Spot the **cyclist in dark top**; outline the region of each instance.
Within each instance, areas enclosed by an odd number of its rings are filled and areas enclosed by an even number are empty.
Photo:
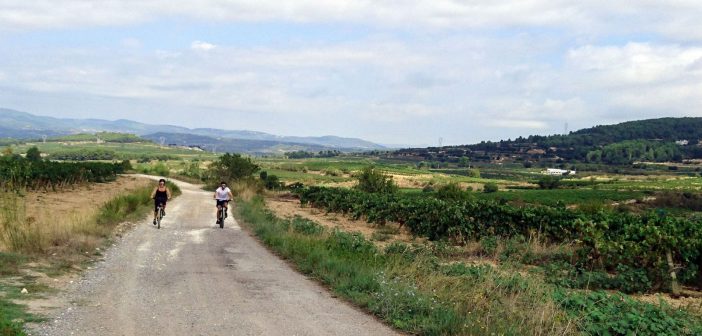
[[[158,208],[159,205],[162,205],[163,209],[163,216],[165,216],[165,210],[167,201],[171,199],[171,193],[170,189],[166,185],[165,179],[160,179],[158,185],[151,194],[151,198],[154,199],[154,215],[153,224],[156,225],[156,220]]]

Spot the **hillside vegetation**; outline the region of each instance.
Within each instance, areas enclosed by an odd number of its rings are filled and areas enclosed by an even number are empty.
[[[125,143],[148,142],[152,141],[133,134],[126,133],[106,132],[98,132],[93,134],[88,133],[84,133],[60,136],[56,137],[47,138],[47,141],[62,141],[66,142],[73,141],[99,141],[117,143]]]
[[[600,126],[579,130],[566,135],[539,136],[535,135],[497,142],[485,141],[473,145],[451,146],[437,148],[433,147],[422,149],[404,149],[388,154],[389,157],[457,162],[464,157],[474,161],[514,160],[521,161],[586,162],[617,164],[628,164],[638,161],[649,161],[660,162],[702,158],[702,148],[698,145],[702,139],[702,118],[662,118],[627,122],[615,125]]]

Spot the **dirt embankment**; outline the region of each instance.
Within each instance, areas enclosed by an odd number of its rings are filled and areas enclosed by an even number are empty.
[[[299,200],[294,198],[286,197],[270,197],[266,199],[266,206],[279,217],[284,218],[291,218],[298,216],[314,221],[328,228],[336,228],[350,232],[359,232],[366,238],[375,242],[377,245],[382,246],[395,241],[404,242],[417,242],[422,239],[412,237],[409,231],[395,223],[387,223],[383,226],[368,223],[364,220],[353,220],[341,214],[331,213],[327,213],[322,210],[311,207],[301,207]]]

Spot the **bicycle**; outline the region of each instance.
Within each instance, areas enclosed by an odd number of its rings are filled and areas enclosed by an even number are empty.
[[[227,208],[224,206],[222,206],[218,211],[218,223],[221,229],[222,228],[224,227],[224,221],[227,217]]]
[[[164,215],[164,211],[163,204],[159,204],[159,205],[157,208],[156,222],[155,224],[157,227],[157,229],[160,229],[160,224],[162,219]]]

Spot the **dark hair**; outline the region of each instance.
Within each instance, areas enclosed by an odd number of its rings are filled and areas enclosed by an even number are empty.
[[[165,179],[161,179],[160,178],[159,183],[161,182],[166,183],[166,180]]]
[[[223,184],[226,185],[228,184],[224,181],[223,181],[219,183],[221,184],[219,185]]]

